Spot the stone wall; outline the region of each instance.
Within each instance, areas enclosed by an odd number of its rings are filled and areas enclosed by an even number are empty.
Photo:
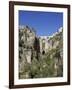
[[[55,48],[59,45],[59,41],[61,40],[54,40],[55,36],[57,39],[57,35],[61,32],[62,32],[62,28],[63,27],[59,28],[58,32],[56,32],[51,36],[39,36],[40,46],[40,51],[42,54],[43,50],[46,54],[49,50],[50,49]],[[43,48],[43,44],[45,44],[44,46]]]

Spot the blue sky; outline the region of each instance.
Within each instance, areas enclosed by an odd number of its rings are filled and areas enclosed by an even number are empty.
[[[35,29],[37,35],[40,36],[46,36],[51,35],[55,32],[61,27],[63,27],[63,13],[53,12],[47,12],[33,11],[23,11],[25,10],[21,11],[20,9],[19,14],[19,25],[27,25]]]

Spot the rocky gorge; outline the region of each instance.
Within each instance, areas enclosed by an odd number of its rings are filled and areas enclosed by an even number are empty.
[[[59,30],[52,35],[50,36],[37,36],[36,33],[35,29],[28,26],[20,26],[19,29],[19,79],[34,78],[39,78],[54,77],[62,77],[63,75],[63,28],[61,27],[58,29]]]

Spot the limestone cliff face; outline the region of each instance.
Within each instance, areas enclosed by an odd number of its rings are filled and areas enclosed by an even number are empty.
[[[58,30],[59,31],[55,33],[51,36],[39,36],[41,37],[36,36],[36,33],[34,29],[29,27],[30,26],[20,26],[19,29],[19,72],[20,78],[31,78],[31,76],[33,77],[31,72],[33,71],[28,70],[33,66],[29,66],[32,65],[32,61],[33,63],[34,64],[33,60],[34,61],[35,60],[38,64],[39,60],[41,63],[41,59],[44,60],[44,59],[46,60],[48,58],[52,59],[54,63],[53,66],[54,64],[55,72],[52,74],[55,76],[59,75],[57,74],[61,75],[60,74],[62,75],[62,73],[59,74],[58,69],[60,66],[62,69],[63,61],[63,31],[62,27]],[[41,68],[40,69],[41,71]]]
[[[31,62],[34,57],[38,58],[39,48],[39,41],[36,35],[36,33],[34,29],[27,26],[23,26],[22,28],[20,25],[19,32],[19,71],[22,72],[24,67],[24,64],[27,63],[31,64]]]
[[[23,26],[25,27],[21,29],[20,27],[19,33],[20,31],[19,35],[20,33],[19,37],[20,35],[20,39],[23,43],[23,47],[26,48],[32,48],[33,46],[33,45],[35,38],[35,31],[27,26]]]

